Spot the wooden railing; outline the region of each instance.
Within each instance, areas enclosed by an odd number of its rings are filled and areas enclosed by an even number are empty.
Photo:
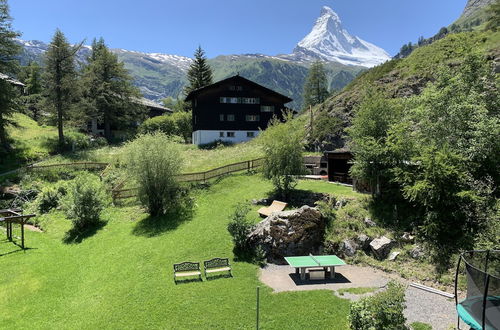
[[[52,168],[57,168],[61,167],[66,168],[72,168],[93,169],[103,169],[107,167],[109,163],[97,162],[73,162],[71,163],[62,163],[43,165],[32,165],[25,167],[29,170],[40,170]]]
[[[264,158],[257,159],[231,164],[203,172],[181,174],[176,177],[179,182],[205,182],[211,179],[217,178],[228,174],[245,170],[249,171],[261,167],[264,162]],[[132,188],[122,189],[126,182],[122,180],[112,191],[113,201],[137,196],[137,188]]]

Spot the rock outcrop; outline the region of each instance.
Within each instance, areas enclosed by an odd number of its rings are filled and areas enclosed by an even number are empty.
[[[296,210],[277,212],[274,213],[256,225],[255,229],[248,235],[248,241],[251,246],[255,247],[260,246],[265,253],[268,262],[280,264],[284,264],[284,256],[301,255],[306,255],[310,253],[314,253],[321,246],[325,232],[325,220],[317,209],[306,205]]]
[[[389,253],[393,243],[390,239],[384,236],[381,237],[373,240],[370,244],[371,249],[377,259],[385,259]]]

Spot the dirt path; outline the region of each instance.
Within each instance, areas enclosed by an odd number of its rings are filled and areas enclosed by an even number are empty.
[[[283,266],[271,264],[260,270],[260,280],[265,284],[272,288],[275,292],[317,290],[325,289],[334,291],[344,288],[351,288],[366,287],[383,289],[390,280],[393,279],[408,285],[409,282],[394,274],[389,274],[377,269],[365,266],[357,266],[349,265],[337,267],[335,279],[329,279],[317,281],[301,281],[299,275],[295,273],[294,269],[288,266]],[[409,324],[416,321],[431,324],[435,330],[446,330],[456,323],[456,315],[454,301],[445,297],[408,286],[406,293],[406,306],[405,315]],[[372,294],[360,295],[345,293],[342,297],[352,300],[356,300],[364,296]]]

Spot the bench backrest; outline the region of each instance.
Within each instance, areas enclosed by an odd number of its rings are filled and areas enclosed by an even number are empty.
[[[190,262],[182,262],[184,263],[174,264],[174,270],[175,272],[190,271],[200,270],[200,263]]]
[[[224,267],[230,266],[229,265],[229,259],[227,258],[213,258],[213,259],[206,261],[204,261],[204,265],[205,269]]]
[[[270,206],[269,205],[269,210],[273,212],[278,211],[282,211],[286,208],[287,204],[287,203],[279,201],[274,200]]]

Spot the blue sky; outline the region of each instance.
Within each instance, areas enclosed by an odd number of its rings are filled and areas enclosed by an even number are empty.
[[[379,46],[394,55],[403,43],[417,40],[419,36],[429,37],[438,31],[440,27],[446,26],[458,18],[466,4],[465,0],[245,0],[90,0],[10,0],[11,14],[14,19],[14,28],[23,33],[22,39],[49,41],[56,28],[60,28],[72,43],[86,38],[89,44],[92,38],[102,36],[110,47],[147,52],[154,52],[190,56],[199,44],[205,49],[208,56],[212,57],[222,54],[262,53],[271,55],[290,53],[297,42],[309,32],[323,5],[329,6],[340,15],[345,28],[351,33]]]

